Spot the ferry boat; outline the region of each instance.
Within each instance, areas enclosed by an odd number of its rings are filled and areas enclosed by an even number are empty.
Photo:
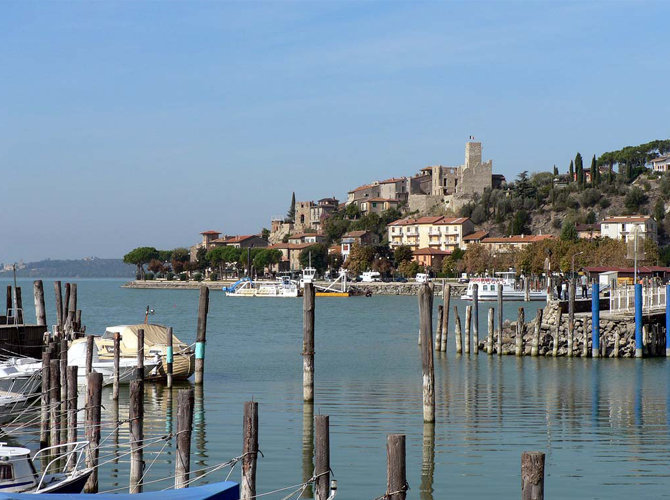
[[[299,285],[288,276],[283,276],[276,281],[254,281],[249,278],[243,278],[232,285],[228,287],[223,287],[226,296],[233,297],[298,297],[300,293]]]
[[[502,287],[502,296],[503,300],[514,301],[521,301],[525,300],[525,290],[516,287],[516,273],[513,271],[495,273],[494,277],[473,278],[469,281],[466,293],[461,296],[461,300],[472,300],[473,290],[473,285],[478,284],[478,301],[496,301],[499,287]],[[530,300],[546,300],[546,291],[529,291],[529,296]]]

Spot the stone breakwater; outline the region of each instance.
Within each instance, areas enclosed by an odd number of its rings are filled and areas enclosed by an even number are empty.
[[[411,282],[405,283],[391,283],[377,282],[373,283],[351,282],[347,285],[352,295],[365,295],[368,291],[373,295],[417,295],[420,284]],[[152,280],[142,281],[138,280],[128,282],[121,286],[125,288],[144,289],[198,289],[202,286],[206,286],[212,290],[221,290],[222,286],[227,286],[235,282],[233,281],[174,281]],[[466,292],[467,285],[459,284],[451,284],[451,297],[459,297]],[[436,294],[442,295],[442,284],[441,280],[435,280],[434,285]],[[323,287],[327,287],[331,284],[327,282],[317,282],[316,284]]]
[[[523,322],[522,329],[518,328],[518,321],[504,321],[503,328],[501,353],[507,355],[516,355],[518,350],[517,339],[521,332],[521,355],[528,356],[533,355],[534,344],[537,344],[537,356],[569,356],[569,343],[572,343],[572,357],[582,357],[592,355],[592,320],[590,314],[575,314],[571,337],[569,326],[569,315],[561,312],[557,302],[553,302],[544,307],[540,329],[537,328],[537,317],[528,322]],[[607,317],[605,311],[600,320],[600,357],[635,357],[635,324],[633,316]],[[643,341],[643,351],[646,356],[665,356],[665,313],[656,315],[645,317]],[[488,347],[491,336],[479,342],[479,349],[494,354],[498,354],[499,346],[497,329],[492,336],[492,346]]]

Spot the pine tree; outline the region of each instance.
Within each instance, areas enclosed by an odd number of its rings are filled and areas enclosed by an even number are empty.
[[[568,181],[573,182],[574,180],[574,165],[572,160],[571,160],[569,168],[569,174],[570,180]]]
[[[287,213],[287,221],[290,222],[295,222],[295,204],[296,206],[295,192],[293,192],[290,207]]]
[[[597,156],[593,155],[591,165],[591,180],[593,187],[597,187],[600,183],[600,173],[596,163],[596,157]]]

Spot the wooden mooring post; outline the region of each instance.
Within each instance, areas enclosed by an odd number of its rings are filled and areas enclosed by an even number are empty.
[[[253,500],[256,496],[256,467],[258,448],[258,403],[253,401],[246,401],[244,405],[243,436],[243,452],[240,491],[240,500]],[[306,283],[305,288],[309,285],[314,286],[310,283]]]
[[[502,284],[499,283],[497,286],[497,297],[498,319],[498,325],[497,352],[498,356],[502,356],[502,347],[503,343],[502,339],[503,335],[503,295]]]
[[[50,412],[50,445],[53,446],[60,444],[60,431],[62,411],[61,405],[60,376],[60,359],[50,359],[50,378],[49,404]],[[61,454],[63,450],[56,450],[56,454]]]
[[[457,354],[461,354],[463,349],[462,340],[462,332],[461,323],[458,311],[458,307],[454,305],[454,337],[456,346],[456,350]]]
[[[136,370],[136,380],[144,380],[145,373],[144,372],[144,365],[145,355],[144,351],[145,347],[145,342],[144,329],[139,328],[137,332],[137,347]]]
[[[22,301],[22,291],[21,287],[15,287],[14,292],[16,300],[16,310],[14,313],[18,324],[24,324],[23,306]]]
[[[68,398],[69,382],[67,373],[68,363],[68,340],[64,337],[59,341],[60,353],[60,366],[59,370],[60,380],[61,421],[61,429],[60,442],[63,443],[68,442]]]
[[[37,325],[42,326],[47,326],[44,293],[43,283],[42,280],[35,280],[34,283],[34,298],[36,321]]]
[[[439,304],[437,310],[437,321],[435,339],[435,352],[440,352],[441,345],[442,331],[442,325],[444,312],[443,305]]]
[[[423,413],[424,422],[435,422],[435,389],[433,349],[432,336],[433,291],[429,284],[425,283],[419,287],[420,321],[422,368]]]
[[[558,357],[558,346],[560,335],[560,326],[562,318],[562,311],[559,306],[558,313],[556,323],[554,330],[553,340],[552,357]]]
[[[316,478],[315,483],[315,500],[327,500],[330,492],[330,458],[329,435],[329,416],[325,415],[317,415],[315,418],[315,465],[314,474]]]
[[[68,321],[69,317],[69,306],[71,290],[71,283],[65,283],[65,287],[64,298],[62,306],[62,317],[63,323],[65,328],[69,327]]]
[[[670,357],[670,284],[668,284],[665,291],[666,293],[666,299],[665,304],[666,306],[665,323],[666,328],[665,333],[665,353],[666,357]]]
[[[600,357],[600,312],[599,289],[599,283],[593,283],[592,288],[592,357],[596,358]],[[585,320],[583,328],[586,340],[586,322]]]
[[[171,388],[173,384],[173,328],[168,326],[168,337],[166,363],[166,384],[168,388]]]
[[[385,499],[392,500],[405,500],[408,487],[406,476],[406,456],[405,435],[401,434],[391,434],[387,436],[387,486]]]
[[[539,352],[539,347],[541,330],[541,326],[543,314],[543,308],[538,308],[535,321],[534,328],[534,333],[531,348],[531,356],[538,356]]]
[[[112,399],[117,402],[119,398],[119,389],[120,367],[120,343],[121,337],[119,332],[115,332],[113,338],[113,378]]]
[[[175,464],[175,489],[188,487],[190,468],[190,462],[191,440],[193,421],[194,389],[190,388],[179,390],[177,401],[178,405],[177,414],[177,446]]]
[[[464,354],[470,354],[471,334],[472,305],[467,305],[465,312],[465,322],[464,345]]]
[[[478,284],[473,284],[473,288],[472,292],[473,300],[472,308],[473,320],[472,328],[473,336],[472,343],[473,343],[472,347],[474,355],[478,355],[479,347],[479,337],[478,333],[479,317],[478,287]]]
[[[494,319],[495,311],[491,306],[488,310],[488,328],[487,349],[487,353],[492,356],[493,350],[493,341],[494,325],[495,317]]]
[[[443,310],[444,312],[442,324],[442,334],[440,351],[445,353],[447,349],[448,331],[450,308],[451,285],[447,284],[444,290],[443,295]]]
[[[141,378],[130,382],[129,420],[130,434],[130,466],[129,489],[129,494],[141,493],[143,489],[142,478],[144,470],[143,447],[144,393],[144,382]]]
[[[569,281],[569,294],[568,317],[567,346],[567,356],[572,358],[574,354],[575,324],[575,316],[576,284],[574,278]]]
[[[209,288],[203,285],[200,289],[197,326],[195,361],[195,384],[203,384],[204,374],[205,353],[206,341],[207,319],[209,304]]]
[[[92,335],[88,335],[86,338],[86,356],[85,375],[88,376],[92,371],[93,358],[93,354],[95,347],[95,337]]]
[[[102,383],[102,374],[93,372],[87,375],[87,391],[85,413],[86,413],[85,428],[86,438],[90,443],[87,448],[86,457],[86,466],[94,468],[84,488],[84,493],[97,493],[98,489],[98,472],[99,446],[101,431],[101,405]]]
[[[73,443],[77,441],[77,413],[78,391],[78,366],[74,365],[66,367],[67,377],[67,440],[69,443]]]
[[[315,342],[314,338],[315,320],[315,291],[313,283],[305,283],[303,294],[303,349],[302,353],[303,359],[303,401],[308,402],[314,401],[314,375],[315,365],[314,358]]]
[[[61,281],[55,281],[54,284],[55,302],[57,321],[57,328],[60,333],[63,333],[63,327],[64,319],[63,321],[62,298],[62,286]]]
[[[42,352],[41,393],[41,415],[40,419],[41,423],[40,430],[40,448],[45,448],[49,446],[50,416],[49,402],[50,398],[50,357],[51,359],[50,352],[48,349]]]
[[[521,458],[522,500],[544,500],[544,495],[545,458],[545,454],[541,452],[523,452]]]
[[[515,352],[516,356],[523,356],[523,339],[525,324],[525,312],[523,307],[518,307],[518,316],[516,334],[516,350]]]

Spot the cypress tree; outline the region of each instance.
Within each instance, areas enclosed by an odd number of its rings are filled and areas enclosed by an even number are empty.
[[[575,168],[577,176],[578,185],[583,188],[584,182],[583,161],[580,153],[577,153],[576,157],[575,158]]]
[[[290,207],[287,213],[287,221],[290,222],[294,222],[295,220],[295,207],[296,201],[295,196],[295,192],[293,192]]]
[[[558,175],[558,169],[555,164],[553,167],[553,175],[556,176]]]
[[[569,172],[570,182],[573,182],[574,180],[574,165],[572,160],[571,160],[569,168]]]
[[[591,179],[593,187],[599,186],[600,182],[600,173],[596,163],[596,157],[597,156],[593,155],[591,165]]]

